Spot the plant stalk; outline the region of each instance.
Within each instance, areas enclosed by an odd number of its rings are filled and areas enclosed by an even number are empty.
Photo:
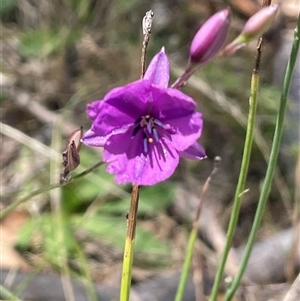
[[[259,82],[259,68],[261,53],[262,39],[260,39],[258,45],[257,50],[257,54],[254,68],[252,73],[251,84],[251,92],[249,100],[249,109],[245,142],[240,172],[237,186],[234,198],[230,220],[227,232],[227,235],[224,249],[217,271],[211,295],[210,296],[209,301],[216,301],[220,284],[223,274],[228,255],[231,248],[232,242],[238,219],[239,215],[242,198],[249,166],[254,133],[255,120],[257,108],[257,98]]]
[[[128,301],[129,299],[131,283],[132,268],[134,249],[135,239],[136,225],[137,215],[139,196],[139,185],[132,185],[132,193],[130,209],[128,216],[127,225],[127,233],[125,242],[125,246],[123,259],[122,278],[121,282],[120,301]]]
[[[15,295],[7,289],[2,285],[0,283],[0,290],[1,296],[7,300],[16,301],[23,301],[20,299]]]
[[[300,15],[299,13],[297,26],[295,30],[294,41],[292,48],[290,59],[288,63],[284,81],[276,123],[274,135],[271,152],[266,174],[258,204],[258,205],[253,224],[245,250],[244,254],[242,258],[238,272],[231,286],[228,290],[225,296],[225,301],[230,301],[238,288],[247,265],[255,240],[266,206],[267,200],[271,189],[272,181],[274,176],[281,140],[284,127],[285,112],[286,108],[288,93],[292,77],[292,75],[296,62],[299,51],[300,37]]]
[[[197,237],[199,226],[198,222],[204,202],[205,198],[204,197],[208,189],[211,180],[214,174],[217,172],[221,159],[220,157],[216,157],[214,167],[211,173],[207,179],[203,187],[199,201],[195,217],[193,222],[193,226],[190,235],[184,263],[175,299],[175,301],[181,301],[183,297],[187,281],[192,260],[193,254],[194,249]]]

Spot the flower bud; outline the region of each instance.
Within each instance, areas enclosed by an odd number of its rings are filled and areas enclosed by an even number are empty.
[[[226,38],[229,27],[230,21],[230,12],[229,8],[220,11],[215,14],[206,21],[198,31],[195,36],[191,44],[190,51],[190,61],[193,63],[202,64],[206,62],[212,58],[217,54],[224,42]]]
[[[249,19],[246,23],[240,35],[232,42],[225,47],[220,55],[227,56],[231,55],[243,47],[249,42],[259,37],[270,28],[274,20],[280,4],[274,4],[263,8],[256,13],[251,17]]]
[[[246,23],[242,32],[241,35],[244,36],[246,42],[248,42],[258,37],[259,37],[268,30],[271,26],[276,16],[279,6],[279,4],[273,4],[265,7],[260,10],[251,17],[249,19]]]

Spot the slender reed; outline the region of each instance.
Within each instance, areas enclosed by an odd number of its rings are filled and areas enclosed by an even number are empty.
[[[82,274],[84,278],[83,279],[85,285],[88,298],[89,301],[98,301],[102,300],[98,298],[92,278],[90,268],[83,250],[79,243],[75,242],[75,249],[80,266],[81,274]]]
[[[2,285],[0,283],[0,290],[1,296],[7,300],[18,301],[23,301],[20,299],[15,295],[7,289]]]
[[[127,232],[126,236],[124,252],[123,261],[122,274],[120,296],[120,301],[128,301],[130,293],[131,281],[133,259],[135,240],[136,225],[137,219],[137,214],[139,198],[139,186],[134,184],[132,186],[132,192],[130,209],[127,218]],[[150,39],[152,22],[154,15],[153,11],[149,10],[146,14],[143,19],[143,33],[144,37],[143,42],[141,60],[141,73],[140,78],[142,79],[144,75],[146,68],[146,57],[147,49]]]
[[[214,167],[211,173],[207,179],[203,187],[199,201],[195,217],[193,222],[193,226],[190,235],[184,263],[182,270],[181,276],[176,295],[175,301],[181,301],[183,297],[188,276],[191,264],[194,248],[197,237],[199,227],[198,222],[204,202],[206,193],[209,187],[210,182],[214,174],[217,172],[221,159],[220,157],[215,157]]]
[[[227,292],[224,300],[227,301],[231,300],[234,294],[238,288],[247,265],[254,243],[258,231],[264,212],[271,187],[274,175],[284,126],[285,113],[289,88],[290,86],[292,75],[299,52],[300,38],[300,13],[298,19],[298,23],[295,30],[294,41],[291,52],[290,59],[288,63],[284,81],[276,123],[274,135],[270,157],[265,179],[263,185],[259,200],[257,209],[252,227],[245,250],[244,254],[242,258],[238,272],[232,284]]]
[[[231,247],[233,238],[239,215],[243,192],[244,190],[249,164],[252,146],[257,107],[257,98],[259,82],[259,68],[260,64],[262,41],[262,37],[258,43],[254,69],[253,69],[251,81],[251,89],[249,101],[249,109],[245,142],[244,147],[243,155],[239,177],[232,208],[232,211],[228,228],[226,240],[224,249],[217,271],[211,295],[210,296],[209,301],[215,301],[217,297],[220,284],[223,274],[228,255]]]

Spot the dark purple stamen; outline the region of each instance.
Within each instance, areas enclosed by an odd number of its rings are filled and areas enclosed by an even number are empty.
[[[143,147],[144,153],[148,153],[149,148],[148,143],[152,144],[154,141],[159,144],[160,140],[160,135],[166,135],[169,139],[169,133],[165,130],[164,125],[162,122],[157,119],[154,118],[149,115],[146,115],[139,118],[134,122],[134,126],[132,134],[132,139],[141,129],[143,132],[142,136],[143,138]]]
[[[152,132],[152,127],[150,122],[148,122],[147,125],[147,129],[149,134],[153,133]]]
[[[153,135],[156,142],[159,142],[159,136],[157,131],[156,128],[153,127]]]
[[[164,127],[164,124],[157,119],[155,119],[153,120],[154,124],[155,124],[161,127]]]
[[[136,125],[140,124],[140,123],[143,118],[144,117],[141,117],[137,119],[134,123],[134,125]]]
[[[141,129],[140,124],[138,124],[134,127],[133,132],[131,137],[133,138],[139,131]]]
[[[146,136],[144,139],[143,137],[143,141],[144,151],[146,154],[148,151],[148,140]]]

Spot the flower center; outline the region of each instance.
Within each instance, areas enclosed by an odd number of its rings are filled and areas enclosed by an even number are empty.
[[[141,129],[142,131],[143,143],[143,148],[145,153],[148,153],[148,144],[151,144],[155,142],[157,143],[160,141],[160,137],[159,132],[164,129],[164,124],[157,119],[149,115],[146,115],[141,117],[135,121],[132,136],[133,138]]]

